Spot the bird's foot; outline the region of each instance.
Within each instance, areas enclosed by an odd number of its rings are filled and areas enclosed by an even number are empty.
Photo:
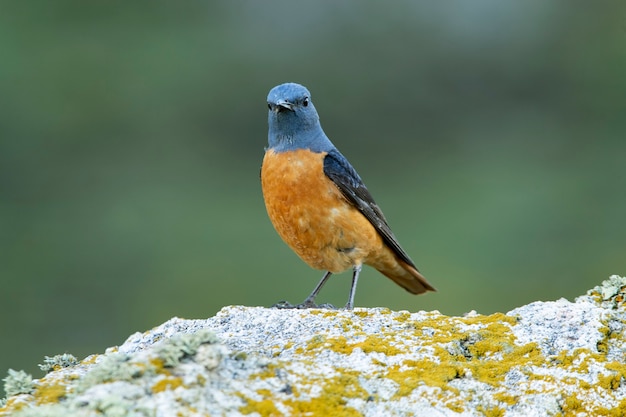
[[[311,308],[318,309],[336,309],[336,307],[331,304],[327,303],[324,303],[319,305],[314,303],[314,298],[306,298],[303,303],[297,305],[296,308],[301,309],[307,309]]]
[[[271,306],[271,308],[282,309],[292,309],[297,308],[297,306],[292,304],[285,300],[282,300],[278,302]]]
[[[315,305],[317,304],[306,305],[302,304],[302,307],[297,307],[300,308],[311,308],[324,309],[335,310],[338,308],[333,305],[329,303],[321,303],[323,304]]]
[[[271,306],[271,308],[282,309],[337,309],[335,306],[329,303],[325,303],[317,305],[313,300],[305,300],[303,303],[294,305],[287,301],[283,300]]]

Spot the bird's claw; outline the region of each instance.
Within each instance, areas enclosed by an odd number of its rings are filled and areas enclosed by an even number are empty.
[[[309,300],[305,300],[303,303],[294,305],[284,300],[282,300],[271,306],[271,308],[282,309],[337,309],[335,306],[329,303],[325,303],[318,305],[313,302],[314,301]]]
[[[271,308],[282,309],[290,309],[297,308],[297,306],[292,304],[285,300],[282,300],[278,302],[271,306]]]
[[[318,305],[313,308],[326,309],[337,310],[337,307],[329,303],[325,303]]]

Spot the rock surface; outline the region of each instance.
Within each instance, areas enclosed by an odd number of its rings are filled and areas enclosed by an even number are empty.
[[[231,416],[252,415],[271,416],[294,415],[325,416],[523,416],[626,415],[626,304],[626,278],[615,276],[572,302],[565,300],[532,303],[505,314],[481,315],[472,312],[463,317],[449,317],[436,312],[397,312],[382,308],[346,310],[287,310],[234,306],[225,307],[215,316],[205,320],[187,320],[175,318],[147,332],[134,334],[122,345],[77,362],[70,354],[46,359],[42,368],[49,371],[44,378],[32,380],[28,375],[14,371],[3,381],[10,395],[0,409],[0,416],[142,416]]]

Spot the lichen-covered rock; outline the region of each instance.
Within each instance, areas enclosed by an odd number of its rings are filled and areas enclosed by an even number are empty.
[[[505,314],[480,315],[473,312],[463,317],[449,317],[436,312],[395,312],[387,309],[323,310],[285,310],[236,306],[224,307],[216,316],[205,320],[173,319],[145,333],[132,335],[123,345],[89,357],[78,363],[49,357],[46,377],[33,381],[29,391],[14,391],[0,410],[0,416],[203,416],[280,415],[341,416],[515,416],[626,415],[626,307],[624,303],[626,279],[615,275],[574,302],[563,300],[532,303]]]

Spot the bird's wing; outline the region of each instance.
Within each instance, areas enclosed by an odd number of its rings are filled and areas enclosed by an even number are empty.
[[[333,181],[347,200],[363,214],[381,236],[386,244],[391,248],[400,259],[416,269],[415,264],[401,247],[392,232],[381,210],[362,181],[357,172],[340,152],[334,149],[325,156],[323,168],[326,176]]]

